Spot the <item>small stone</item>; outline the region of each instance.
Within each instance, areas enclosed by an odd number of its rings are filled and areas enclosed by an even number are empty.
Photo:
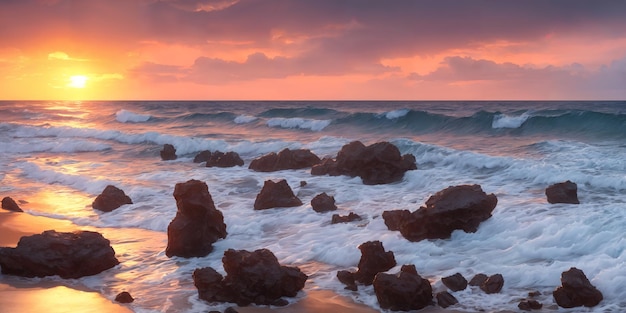
[[[120,293],[116,296],[115,301],[121,303],[131,303],[135,300],[134,299],[128,292],[125,291]]]

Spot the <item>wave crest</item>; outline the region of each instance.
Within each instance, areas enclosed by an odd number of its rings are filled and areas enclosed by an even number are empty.
[[[149,115],[138,114],[133,112],[123,109],[116,112],[116,119],[118,122],[125,123],[129,122],[134,123],[146,122],[147,121],[152,117]]]
[[[327,127],[327,126],[331,124],[331,120],[320,120],[297,118],[272,118],[267,121],[267,126],[272,127],[291,128],[308,129],[314,131],[320,131]]]

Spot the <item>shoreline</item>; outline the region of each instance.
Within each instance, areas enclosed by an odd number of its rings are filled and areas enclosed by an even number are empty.
[[[3,312],[45,311],[51,313],[74,312],[102,312],[125,313],[133,312],[133,304],[119,304],[107,298],[97,291],[78,288],[62,282],[43,281],[38,278],[31,279],[14,276],[5,276],[0,273],[0,300]],[[358,313],[377,313],[377,309],[358,303],[347,297],[338,294],[331,290],[308,290],[307,296],[297,302],[284,307],[269,307],[257,306],[239,307],[233,304],[234,308],[241,313],[295,312],[300,313],[333,312]],[[58,231],[74,231],[82,228],[68,221],[32,215],[25,212],[19,213],[1,211],[0,216],[0,247],[15,247],[22,236],[37,234],[50,229],[54,229]],[[464,313],[462,311],[431,306],[415,312],[426,313]],[[503,313],[512,311],[498,311]],[[136,299],[137,303],[142,300]]]

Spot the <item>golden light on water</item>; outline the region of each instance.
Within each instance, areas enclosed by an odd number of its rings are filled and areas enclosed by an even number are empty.
[[[89,79],[87,76],[83,75],[74,75],[69,77],[70,82],[67,85],[68,87],[80,89],[85,88]]]

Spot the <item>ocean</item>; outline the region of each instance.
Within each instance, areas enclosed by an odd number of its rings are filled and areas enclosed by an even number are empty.
[[[502,274],[506,283],[499,294],[487,294],[472,288],[452,293],[461,302],[453,308],[462,311],[517,309],[517,303],[531,291],[542,292],[537,299],[547,307],[555,307],[552,292],[560,283],[561,273],[572,267],[580,268],[605,297],[598,306],[577,312],[626,312],[626,102],[530,101],[526,102],[362,101],[189,101],[93,101],[73,102],[43,101],[1,101],[0,106],[0,196],[18,199],[26,214],[70,221],[82,228],[100,231],[111,241],[121,265],[100,274],[64,282],[69,285],[96,290],[111,300],[121,291],[129,291],[137,300],[129,307],[136,312],[205,312],[211,309],[221,310],[233,304],[209,304],[198,299],[191,275],[196,268],[210,266],[225,275],[221,261],[225,249],[270,249],[284,265],[297,266],[309,276],[304,291],[289,302],[295,302],[312,290],[330,290],[380,310],[372,286],[349,292],[336,278],[337,270],[355,270],[361,254],[357,246],[367,241],[378,240],[395,255],[398,266],[389,272],[396,273],[402,264],[414,264],[420,275],[430,280],[435,290],[442,290],[441,278],[460,273],[469,280],[475,273]],[[359,177],[310,175],[309,169],[261,173],[247,169],[251,159],[287,148],[309,149],[317,155],[334,157],[342,146],[356,139],[368,144],[387,140],[416,158],[418,170],[407,172],[401,182],[383,185],[364,185]],[[480,225],[476,233],[454,232],[450,239],[409,242],[399,232],[387,230],[381,215],[384,210],[416,210],[432,195],[448,186],[476,183],[499,199],[492,217]],[[223,213],[228,235],[214,244],[214,251],[202,258],[166,257],[167,227],[177,211],[172,193],[176,184],[192,179],[206,182],[217,208]],[[298,207],[253,211],[254,199],[267,179],[285,179],[304,204]],[[246,162],[242,167],[208,168],[191,160],[202,150],[236,151]],[[108,184],[124,190],[134,203],[107,213],[95,211],[90,205]],[[549,204],[544,193],[548,185],[569,180],[577,184],[580,204]],[[309,201],[322,191],[335,197],[338,212],[315,213]],[[343,224],[330,224],[332,213],[346,215],[352,211],[364,217],[362,221]],[[178,160],[162,161],[158,155],[164,144],[172,144],[177,150]],[[61,280],[57,276],[33,279],[34,282]],[[0,275],[0,282],[15,278]]]

